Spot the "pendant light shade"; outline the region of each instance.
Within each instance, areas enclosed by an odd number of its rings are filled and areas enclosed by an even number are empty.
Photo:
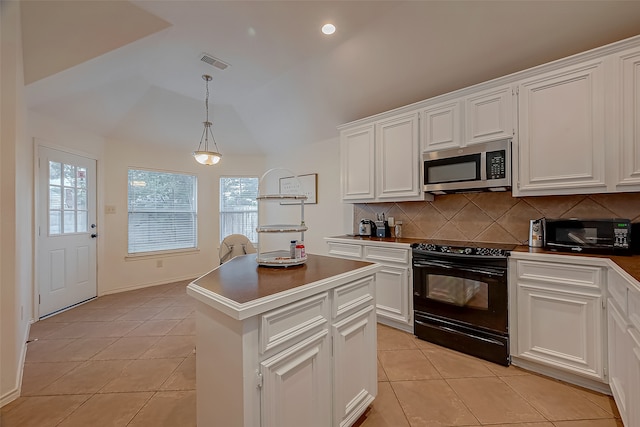
[[[212,80],[212,77],[208,75],[203,75],[202,77],[206,82],[206,95],[205,100],[206,116],[206,120],[204,123],[204,128],[197,151],[193,151],[193,156],[198,163],[209,166],[217,164],[221,160],[222,156],[219,152],[219,150],[211,129],[212,123],[209,119],[209,108],[208,104],[209,94],[208,82]],[[209,137],[210,135],[216,151],[209,150]]]

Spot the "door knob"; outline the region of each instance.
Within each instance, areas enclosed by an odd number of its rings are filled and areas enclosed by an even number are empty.
[[[92,238],[97,238],[98,235],[95,233],[94,233],[89,236]]]

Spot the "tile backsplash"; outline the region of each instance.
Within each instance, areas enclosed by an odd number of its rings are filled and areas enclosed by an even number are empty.
[[[491,193],[487,192],[436,196],[433,202],[364,203],[354,205],[354,231],[357,232],[360,218],[376,219],[376,214],[384,213],[386,217],[393,217],[397,221],[402,221],[402,237],[430,239],[526,244],[528,239],[529,220],[543,217],[554,218],[627,218],[634,222],[640,222],[640,193],[628,193],[527,197],[515,198],[508,192]]]

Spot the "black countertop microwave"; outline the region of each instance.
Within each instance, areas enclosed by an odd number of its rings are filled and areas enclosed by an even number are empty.
[[[632,255],[631,223],[629,219],[614,218],[610,219],[579,219],[575,218],[565,219],[553,219],[545,218],[543,223],[544,245],[545,249],[581,253],[595,253],[615,255]]]
[[[505,139],[445,150],[425,153],[423,155],[424,191],[439,194],[479,191],[505,191],[511,188],[511,139]]]

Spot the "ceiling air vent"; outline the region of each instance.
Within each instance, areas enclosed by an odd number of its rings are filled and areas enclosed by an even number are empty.
[[[201,55],[200,53],[200,60],[221,70],[227,69],[226,68],[230,65],[206,53],[202,53]]]

